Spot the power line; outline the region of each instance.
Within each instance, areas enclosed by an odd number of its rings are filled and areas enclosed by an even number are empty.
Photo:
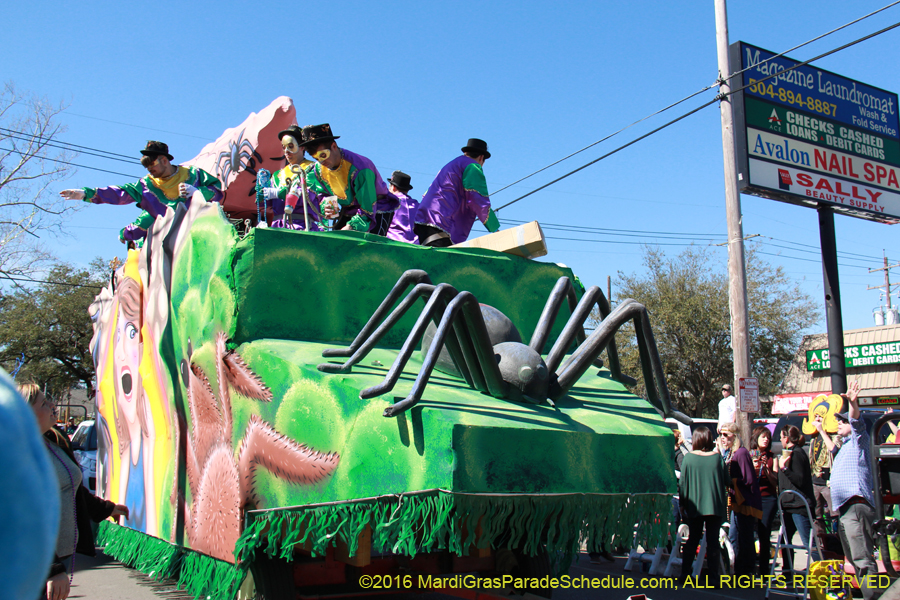
[[[717,102],[718,97],[674,119],[651,131],[613,150],[590,162],[546,184],[511,201],[496,209],[495,212],[499,212],[502,209],[558,182],[622,150],[658,132],[667,127],[684,119]]]
[[[759,65],[775,59],[782,57],[788,53],[798,49],[861,21],[894,6],[900,4],[900,0],[898,0],[883,7],[834,29],[809,40],[764,60],[754,65],[733,73],[729,77],[729,79]]]
[[[596,145],[601,143],[630,128],[667,110],[719,85],[718,81],[667,106],[616,131],[591,144],[580,149],[527,175],[493,192],[494,195],[574,156]],[[900,4],[900,0],[898,0],[882,8],[816,37],[758,63],[762,64],[805,46],[852,25],[896,5]],[[729,79],[744,72],[753,67],[748,67],[730,75]]]
[[[113,174],[120,175],[131,178],[140,179],[140,176],[107,170],[88,166],[61,160],[61,159],[50,158],[46,157],[34,156],[34,158],[41,160],[48,160],[59,163],[82,168]],[[14,152],[23,156],[26,156],[26,154],[18,150],[7,148],[0,148],[0,151]]]
[[[119,158],[99,153],[104,151],[94,152],[87,150],[81,150],[58,144],[51,141],[44,141],[44,138],[36,137],[28,137],[20,135],[6,133],[7,139],[15,139],[27,142],[37,141],[43,147],[49,147],[76,152],[80,154],[85,154],[136,165],[141,163],[136,159],[129,159]]]
[[[630,124],[604,137],[599,140],[584,147],[509,184],[499,189],[493,193],[494,195],[533,176],[574,156],[617,135],[622,132],[640,123],[672,108],[683,102],[717,86],[719,83],[714,83],[669,105]]]
[[[125,155],[87,146],[80,145],[59,140],[55,138],[50,138],[31,134],[28,132],[2,127],[0,127],[0,131],[4,131],[11,134],[17,134],[21,136],[27,136],[28,140],[35,139],[39,141],[48,140],[48,144],[51,139],[53,143],[63,144],[72,148],[64,148],[79,152],[86,150],[105,154],[111,157],[120,157],[139,164],[139,160],[131,156]]]
[[[15,281],[34,283],[40,283],[73,287],[81,287],[97,289],[103,289],[103,286],[84,284],[77,284],[73,283],[31,279],[25,278],[17,278],[1,273],[0,274],[0,278]]]
[[[183,133],[157,129],[138,125],[110,120],[101,118],[64,111],[67,114],[78,117],[96,120],[135,128],[175,135],[203,140],[207,140],[207,138]]]
[[[677,118],[672,120],[657,128],[568,173],[497,208],[495,213],[504,208],[552,185],[626,148],[707,107],[724,97],[721,93],[714,99]],[[793,70],[872,38],[900,26],[899,22],[827,52],[793,66],[787,69],[781,70],[758,81],[754,82],[755,85],[776,77],[783,73]],[[747,88],[751,84],[729,91],[728,95],[732,95]],[[729,79],[734,75],[729,75]]]

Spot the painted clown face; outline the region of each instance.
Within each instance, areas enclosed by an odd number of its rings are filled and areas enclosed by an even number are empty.
[[[118,405],[128,423],[132,425],[137,422],[137,404],[140,392],[139,378],[140,350],[140,291],[138,285],[133,279],[125,278],[122,283],[118,292],[119,302],[115,341],[115,380]]]

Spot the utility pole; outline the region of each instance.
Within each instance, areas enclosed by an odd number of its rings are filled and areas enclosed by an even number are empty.
[[[879,286],[868,286],[866,290],[883,289],[885,294],[887,304],[886,308],[890,311],[892,307],[891,302],[892,285],[890,281],[889,273],[890,269],[900,267],[900,262],[893,265],[888,265],[888,259],[884,253],[884,265],[882,268],[870,269],[867,272],[872,273],[879,271],[884,271],[884,276],[885,282],[883,288]],[[893,287],[900,286],[900,284],[893,284]]]
[[[734,376],[733,389],[737,396],[736,420],[742,439],[749,444],[750,431],[748,415],[740,410],[739,385],[740,378],[750,377],[750,353],[745,262],[740,199],[736,172],[734,132],[730,82],[726,79],[731,75],[728,47],[729,43],[726,0],[715,0],[716,33],[720,94],[720,109],[724,163],[726,211],[729,255],[728,263],[729,275],[729,300],[731,319],[731,336]]]

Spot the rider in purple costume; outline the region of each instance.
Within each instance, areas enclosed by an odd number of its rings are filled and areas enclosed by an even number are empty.
[[[270,187],[261,190],[273,212],[271,227],[276,228],[291,228],[297,230],[304,230],[305,222],[302,203],[298,201],[295,207],[292,221],[292,225],[288,225],[284,211],[288,195],[292,193],[296,196],[293,200],[298,200],[302,194],[302,188],[298,183],[303,171],[312,166],[313,162],[305,159],[304,149],[300,144],[302,133],[300,127],[295,124],[282,131],[278,135],[284,150],[284,156],[288,164],[284,168],[272,173]],[[319,213],[315,203],[307,203],[307,211],[310,231],[319,231]],[[296,175],[292,169],[295,165],[300,167],[301,175]]]
[[[173,208],[182,201],[189,208],[193,193],[199,191],[208,202],[222,202],[224,196],[221,190],[221,183],[217,178],[201,169],[191,166],[178,166],[171,164],[173,157],[169,152],[166,144],[156,141],[148,141],[142,155],[141,163],[150,173],[135,183],[99,188],[66,189],[59,193],[63,198],[101,204],[123,205],[137,203],[142,212],[134,222],[121,230],[119,238],[123,243],[132,242],[142,243],[155,218],[164,214],[167,208]]]
[[[412,189],[410,176],[400,171],[394,171],[388,182],[389,190],[399,201],[399,205],[395,211],[391,224],[386,236],[390,239],[415,244],[420,244],[414,230],[415,218],[419,204],[417,200],[408,196],[408,192]]]
[[[491,233],[499,230],[499,223],[491,207],[486,181],[483,171],[483,164],[491,155],[484,140],[472,138],[462,150],[464,154],[450,162],[441,170],[424,195],[415,217],[415,232],[423,246],[445,247],[466,241],[477,217]]]

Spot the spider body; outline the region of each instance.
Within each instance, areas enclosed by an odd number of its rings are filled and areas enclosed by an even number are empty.
[[[634,380],[620,373],[614,334],[625,322],[633,320],[650,401],[663,416],[684,417],[671,408],[661,364],[645,307],[633,300],[624,300],[613,312],[598,286],[588,288],[580,300],[576,297],[574,283],[567,277],[560,277],[549,296],[529,344],[520,341],[492,339],[487,322],[509,320],[498,311],[480,304],[471,293],[457,290],[447,283],[434,285],[423,270],[410,270],[405,272],[348,348],[324,350],[324,357],[349,357],[345,363],[324,363],[317,366],[322,372],[347,373],[359,362],[420,298],[425,300],[425,306],[383,382],[359,392],[362,399],[379,396],[392,391],[412,353],[433,321],[435,325],[433,340],[425,353],[422,365],[409,396],[385,409],[384,416],[391,417],[407,410],[421,400],[429,378],[445,346],[455,369],[470,386],[499,399],[551,404],[565,396],[589,367],[598,363],[599,355],[606,349],[612,376],[621,382],[634,384]],[[560,309],[567,301],[571,316],[545,359],[542,353]],[[596,305],[603,319],[590,336],[585,335],[583,325]],[[576,341],[579,345],[569,358],[564,357]],[[519,336],[513,325],[506,335]],[[403,297],[410,285],[413,291]]]

